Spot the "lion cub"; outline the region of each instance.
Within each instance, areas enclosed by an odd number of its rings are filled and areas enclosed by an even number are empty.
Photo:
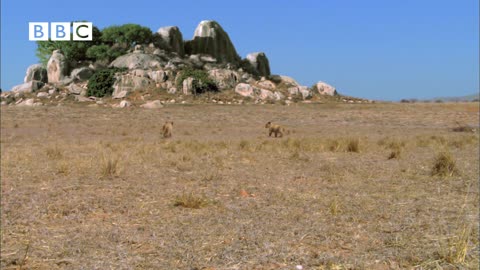
[[[276,138],[279,134],[279,137],[283,137],[284,133],[286,133],[286,129],[280,125],[274,124],[269,121],[264,127],[269,129],[269,137],[273,134],[274,134]]]
[[[163,136],[165,138],[170,138],[172,136],[173,126],[173,121],[166,121],[162,128]]]

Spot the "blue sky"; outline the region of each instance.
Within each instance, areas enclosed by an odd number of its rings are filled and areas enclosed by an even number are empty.
[[[378,0],[274,1],[220,1],[206,0],[160,1],[156,0],[116,1],[84,0],[80,1],[48,0],[37,1],[3,0],[1,4],[1,88],[7,90],[14,85],[22,83],[26,68],[31,64],[39,62],[35,55],[36,43],[28,40],[28,22],[42,21],[47,22],[85,20],[91,21],[101,29],[107,26],[128,23],[136,23],[150,28],[154,31],[163,26],[174,25],[179,27],[185,39],[191,39],[195,28],[201,20],[210,19],[218,21],[229,35],[239,54],[244,58],[249,52],[264,51],[269,59],[272,73],[292,76],[302,84],[309,86],[320,80],[335,86],[341,94],[383,100],[398,100],[402,98],[428,98],[440,96],[459,96],[479,92],[479,8],[478,0],[445,1],[441,0],[393,1]]]

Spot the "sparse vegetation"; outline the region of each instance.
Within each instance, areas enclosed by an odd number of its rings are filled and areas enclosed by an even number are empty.
[[[184,80],[190,77],[193,78],[192,85],[192,91],[194,95],[210,92],[218,92],[219,90],[215,82],[211,79],[206,71],[198,69],[185,68],[185,69],[181,71],[180,75],[177,79],[176,83],[178,89],[182,89]]]
[[[114,90],[112,87],[115,81],[115,73],[123,71],[123,69],[114,68],[110,68],[95,72],[89,80],[87,86],[87,95],[91,96],[100,97],[111,96]]]
[[[451,153],[449,152],[443,151],[445,152],[440,152],[436,157],[434,161],[434,165],[433,165],[431,174],[434,176],[441,176],[443,177],[448,176],[452,176],[459,173],[456,164],[456,162]]]
[[[223,106],[206,105],[167,106],[160,111],[146,110],[135,107],[125,110],[83,106],[1,107],[1,195],[2,244],[0,269],[49,269],[119,269],[126,267],[144,269],[222,269],[230,267],[242,269],[295,269],[297,264],[306,269],[477,269],[479,260],[478,218],[479,133],[451,132],[453,119],[468,123],[479,122],[478,110],[467,114],[476,104],[377,104],[355,106],[324,104],[273,105]],[[444,179],[432,174],[435,158],[440,151],[449,152],[458,173]],[[270,139],[263,125],[272,118],[293,128],[297,131],[281,139]],[[166,118],[175,119],[175,136],[170,140],[161,139],[161,128]],[[360,153],[347,152],[348,142],[360,138]],[[400,159],[387,160],[387,156],[396,149],[401,149]]]
[[[356,138],[353,138],[348,140],[346,150],[348,152],[352,152],[359,153],[360,151],[360,139]]]
[[[208,205],[209,201],[204,197],[206,196],[200,196],[193,193],[183,193],[183,194],[176,197],[173,205],[179,207],[190,208],[195,209],[199,209]]]

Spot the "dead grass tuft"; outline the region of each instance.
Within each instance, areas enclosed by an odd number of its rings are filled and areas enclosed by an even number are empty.
[[[177,207],[181,207],[195,209],[199,209],[208,205],[209,203],[205,196],[201,195],[203,196],[196,195],[192,193],[183,193],[183,194],[176,197],[173,205]]]
[[[443,177],[448,176],[452,176],[456,174],[458,174],[458,170],[456,167],[456,162],[453,157],[451,153],[445,151],[440,153],[435,157],[434,164],[432,168],[432,173],[431,171],[432,176],[441,176]]]
[[[119,161],[118,157],[110,156],[108,157],[104,156],[102,160],[101,169],[101,176],[104,178],[111,178],[117,175],[119,170]]]
[[[352,152],[359,153],[360,151],[360,140],[357,138],[352,138],[348,140],[347,143],[346,151],[348,152]]]
[[[57,147],[59,146],[55,146],[46,149],[46,154],[48,158],[52,159],[57,160],[63,157],[62,151]]]

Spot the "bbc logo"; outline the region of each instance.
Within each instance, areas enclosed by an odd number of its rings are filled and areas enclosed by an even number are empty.
[[[72,40],[77,41],[92,41],[92,27],[93,27],[91,22],[52,22],[50,23],[46,22],[29,22],[29,41],[44,41],[48,40],[61,41],[68,41]]]

